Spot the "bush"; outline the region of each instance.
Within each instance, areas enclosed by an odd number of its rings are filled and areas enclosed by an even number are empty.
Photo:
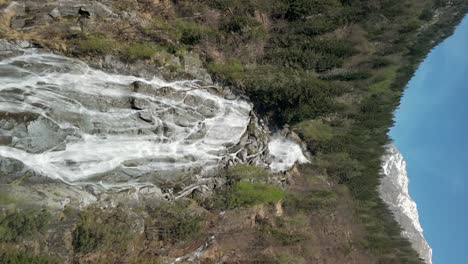
[[[158,36],[163,34],[163,39],[168,37],[175,42],[179,42],[185,45],[193,46],[200,43],[203,38],[208,38],[212,37],[216,35],[215,31],[199,23],[182,20],[167,21],[160,19],[154,19],[152,25],[146,29],[147,31],[156,30],[158,32]]]
[[[293,245],[300,242],[308,239],[308,236],[300,232],[290,231],[285,231],[273,228],[269,228],[268,231],[275,241],[280,243],[280,244],[284,246]]]
[[[327,141],[333,139],[333,130],[330,125],[326,124],[321,120],[307,120],[298,124],[294,127],[299,133],[302,138],[307,141]]]
[[[202,225],[202,217],[190,211],[190,208],[182,200],[171,204],[164,204],[151,213],[152,219],[156,220],[154,224],[158,231],[158,235],[160,240],[174,243],[180,241],[185,241],[193,239],[200,233]]]
[[[284,207],[290,214],[294,214],[302,211],[307,212],[327,208],[333,207],[336,203],[336,196],[334,192],[328,191],[323,191],[316,190],[305,193],[291,193],[287,195],[284,201]]]
[[[221,22],[220,29],[223,33],[235,34],[240,35],[247,39],[256,40],[264,38],[266,36],[266,32],[262,24],[253,18],[246,16],[233,16],[224,18]]]
[[[336,179],[340,183],[348,183],[354,178],[358,178],[361,174],[361,165],[358,160],[354,159],[347,153],[340,152],[342,153],[319,154],[315,159],[315,164],[317,167],[325,170],[326,174]]]
[[[240,164],[233,167],[230,167],[227,171],[227,175],[228,179],[230,179],[238,181],[244,179],[248,180],[265,179],[269,175],[268,171],[263,168],[257,166],[245,164]]]
[[[98,54],[102,55],[103,54],[107,54],[111,53],[118,48],[117,47],[116,40],[115,40],[109,37],[102,35],[89,35],[77,41],[78,47],[81,52]]]
[[[289,4],[285,15],[287,19],[293,20],[302,19],[312,15],[321,14],[328,12],[330,10],[336,9],[340,6],[340,2],[336,0],[282,0]]]
[[[284,198],[285,194],[282,190],[275,186],[266,184],[259,183],[243,182],[236,182],[228,194],[228,198],[227,200],[228,204],[227,208],[234,208],[239,207],[250,206],[260,204],[270,204],[275,203],[279,201]]]
[[[345,72],[333,74],[329,74],[320,76],[320,79],[324,80],[335,81],[333,80],[344,81],[350,81],[361,80],[366,79],[371,77],[372,75],[370,72],[366,71],[345,71]]]
[[[132,239],[133,235],[124,219],[123,221],[119,219],[119,214],[125,215],[125,213],[119,212],[101,212],[101,214],[96,214],[92,211],[83,211],[80,216],[80,220],[78,221],[77,226],[73,232],[73,239],[72,243],[75,250],[80,253],[88,253],[102,249],[108,249],[115,246],[118,249],[124,249],[128,241]]]
[[[207,68],[208,68],[209,72],[215,76],[215,78],[220,79],[229,84],[234,84],[238,83],[243,79],[244,75],[244,66],[237,60],[231,59],[222,64],[216,63],[210,63]]]
[[[5,264],[57,264],[64,263],[57,258],[48,256],[34,256],[23,253],[2,253],[4,254],[0,254],[0,263]]]
[[[275,68],[268,68],[264,67],[249,71],[245,81],[246,91],[256,106],[258,111],[263,114],[268,113],[272,115],[275,122],[280,126],[285,123],[296,123],[307,119],[316,118],[328,113],[334,112],[337,106],[334,100],[334,97],[344,92],[333,84],[317,79],[314,75],[310,74]]]
[[[164,48],[156,44],[149,42],[145,42],[141,43],[132,43],[127,46],[124,50],[124,56],[128,59],[149,59],[156,53],[164,50]]]
[[[41,211],[33,210],[31,211],[19,211],[9,214],[4,217],[0,219],[0,241],[7,242],[14,242],[24,238],[30,237],[35,235],[36,233],[44,231],[52,217],[48,211],[43,210]]]

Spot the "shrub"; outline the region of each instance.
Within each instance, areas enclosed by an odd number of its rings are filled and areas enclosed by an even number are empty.
[[[158,36],[163,35],[163,39],[168,37],[175,42],[179,42],[185,45],[193,46],[201,42],[202,39],[212,37],[216,35],[216,32],[209,28],[201,24],[194,22],[182,20],[168,21],[160,19],[154,19],[152,25],[146,29],[149,32],[153,30],[156,30]]]
[[[77,45],[79,49],[81,52],[99,54],[108,54],[113,52],[118,47],[115,40],[109,37],[103,35],[99,35],[93,34],[95,35],[89,35],[82,38],[77,41]]]
[[[333,130],[331,126],[325,123],[321,120],[306,120],[294,126],[295,129],[299,134],[303,140],[305,140],[310,148],[315,149],[319,143],[328,141],[333,138]]]
[[[310,191],[306,193],[291,193],[287,195],[284,201],[284,206],[287,211],[292,214],[297,213],[302,211],[307,212],[331,207],[336,204],[336,194],[330,191],[320,191],[316,190],[314,191]]]
[[[232,84],[234,84],[240,82],[244,76],[244,66],[237,60],[231,59],[222,64],[218,63],[210,63],[207,68],[217,79],[221,79],[227,83]]]
[[[0,263],[5,264],[57,264],[64,263],[57,258],[48,256],[34,256],[23,253],[2,253],[4,254],[0,254]]]
[[[183,201],[179,201],[171,204],[164,204],[151,213],[153,219],[155,219],[155,226],[158,231],[158,235],[160,240],[171,242],[185,241],[193,239],[200,233],[202,224],[202,217],[190,211],[188,205],[183,203]]]
[[[127,46],[124,51],[124,56],[128,59],[149,59],[155,54],[160,51],[164,50],[164,48],[156,44],[149,42],[144,42],[142,43],[132,43]]]
[[[246,206],[250,206],[260,204],[268,204],[275,203],[279,201],[284,198],[285,194],[282,190],[275,186],[266,184],[259,183],[243,182],[237,182],[230,191],[228,195],[228,208],[233,208]]]
[[[227,172],[227,176],[229,179],[238,180],[246,179],[250,180],[261,179],[265,179],[268,175],[268,171],[267,171],[263,168],[257,166],[245,164],[240,164],[235,166],[228,169]]]
[[[80,216],[80,220],[78,221],[77,226],[73,232],[73,239],[72,243],[75,251],[82,253],[88,253],[102,249],[107,249],[112,247],[116,247],[120,249],[125,248],[128,242],[133,236],[128,226],[125,221],[119,220],[117,216],[120,212],[101,212],[101,214],[96,214],[92,211],[83,211]]]
[[[366,79],[371,77],[372,75],[370,72],[366,71],[345,71],[345,72],[334,74],[329,74],[320,76],[320,79],[325,80],[334,81],[332,80],[345,81],[352,81]]]
[[[0,219],[0,241],[7,242],[12,242],[17,241],[21,239],[33,236],[37,233],[45,230],[48,224],[51,219],[51,215],[48,211],[44,210],[41,211],[33,210],[31,211],[19,211],[9,214],[4,217]]]
[[[300,232],[290,231],[285,231],[273,228],[270,228],[269,231],[270,235],[274,238],[274,240],[280,243],[281,245],[286,246],[295,244],[308,239],[308,236]]]
[[[338,8],[340,6],[340,2],[336,0],[282,0],[289,4],[285,15],[288,19],[293,20],[302,19],[308,16],[324,13],[330,10]]]
[[[319,168],[323,168],[328,175],[336,179],[340,183],[349,183],[352,179],[361,176],[361,165],[358,160],[351,158],[349,154],[341,152],[340,153],[320,154],[315,158],[315,165]]]

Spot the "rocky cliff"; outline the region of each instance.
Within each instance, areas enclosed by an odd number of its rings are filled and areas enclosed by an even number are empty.
[[[432,263],[432,249],[424,237],[422,228],[419,221],[419,217],[416,203],[414,202],[409,193],[408,187],[409,181],[406,170],[406,163],[402,155],[394,145],[389,145],[387,154],[383,158],[383,176],[379,190],[382,198],[394,214],[395,218],[399,222],[403,229],[402,234],[409,239],[415,249],[425,261],[428,264]]]

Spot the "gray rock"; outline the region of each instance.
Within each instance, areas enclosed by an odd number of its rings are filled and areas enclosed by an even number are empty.
[[[80,26],[70,26],[68,30],[68,31],[71,35],[76,36],[82,33],[82,30]]]
[[[91,6],[89,8],[90,12],[98,17],[118,17],[118,15],[114,13],[113,12],[109,7],[100,2],[93,2]]]
[[[21,3],[16,2],[18,1],[13,1],[2,11],[5,13],[13,13],[18,16],[24,15],[25,13],[25,5]]]
[[[58,8],[54,8],[53,10],[49,12],[49,14],[52,18],[57,19],[61,17],[61,16],[60,12]]]
[[[16,30],[24,28],[26,25],[26,19],[22,18],[14,18],[11,22],[10,26],[11,28]]]
[[[23,163],[21,161],[14,159],[0,156],[0,184],[5,184],[10,183],[19,178],[23,176],[23,175],[27,169]]]

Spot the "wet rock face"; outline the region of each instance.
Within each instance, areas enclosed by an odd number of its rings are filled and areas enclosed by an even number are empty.
[[[267,145],[268,137],[253,114],[251,104],[220,87],[208,86],[198,81],[166,82],[158,78],[144,79],[128,75],[110,74],[90,68],[83,62],[33,49],[22,49],[21,52],[13,52],[0,62],[0,158],[5,166],[5,172],[15,170],[12,166],[28,168],[36,174],[75,185],[97,184],[105,189],[151,186],[171,189],[171,194],[177,197],[177,193],[220,184],[210,178],[216,169],[229,165],[246,162],[265,165],[263,157],[268,154]]]
[[[416,204],[409,195],[408,187],[409,181],[406,171],[406,164],[402,156],[394,145],[389,145],[387,148],[387,153],[383,158],[383,163],[382,167],[383,175],[379,189],[381,197],[393,213],[398,223],[402,226],[403,230],[402,234],[409,239],[413,246],[413,247],[428,264],[432,264],[432,250],[424,237],[422,228],[419,222],[419,217]]]
[[[15,197],[22,197],[35,205],[62,208],[65,204],[82,205],[99,202],[104,206],[140,204],[160,199],[175,199],[193,194],[206,195],[224,183],[218,170],[241,163],[248,163],[270,168],[277,172],[288,170],[296,162],[306,162],[298,144],[286,135],[280,137],[276,148],[271,148],[269,131],[255,115],[249,102],[231,88],[212,85],[200,80],[186,80],[170,82],[148,75],[149,71],[140,78],[130,74],[121,74],[118,67],[107,73],[90,67],[84,62],[34,49],[26,42],[12,42],[0,40],[0,187]],[[1,185],[21,181],[21,186]]]

